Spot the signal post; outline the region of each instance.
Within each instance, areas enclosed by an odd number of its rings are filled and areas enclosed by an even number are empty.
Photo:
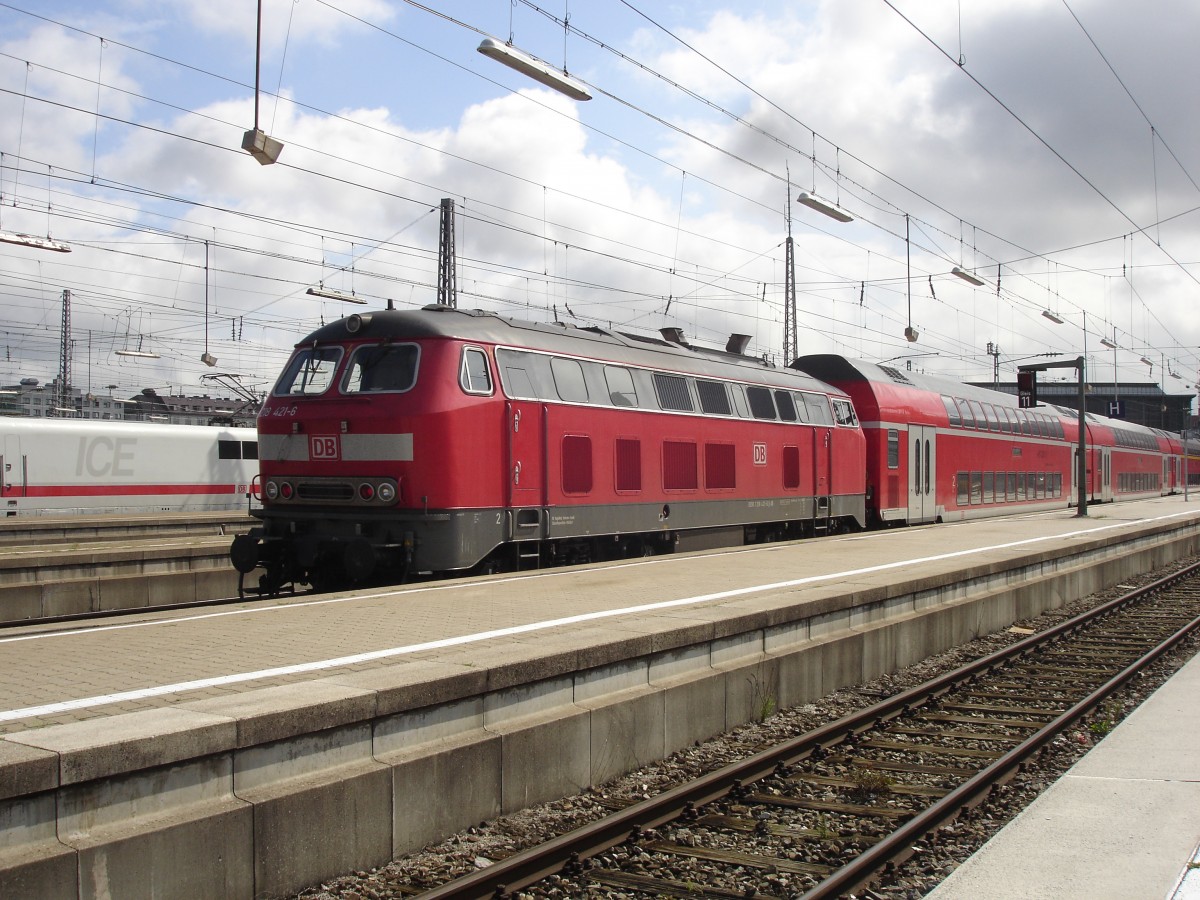
[[[1081,356],[1073,361],[1051,362],[1018,366],[1018,389],[1019,407],[1024,408],[1033,408],[1038,406],[1036,372],[1056,368],[1075,368],[1078,373],[1078,419],[1079,441],[1076,465],[1076,478],[1078,494],[1077,517],[1087,517],[1087,477],[1086,444],[1085,358]]]

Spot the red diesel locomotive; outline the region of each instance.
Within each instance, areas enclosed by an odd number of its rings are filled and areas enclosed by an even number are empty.
[[[848,396],[808,375],[742,354],[748,338],[734,334],[724,351],[690,346],[673,328],[652,339],[602,329],[525,322],[489,313],[432,306],[416,311],[387,310],[352,316],[325,326],[301,341],[258,416],[263,525],[235,541],[230,556],[243,575],[263,567],[261,587],[273,591],[290,581],[329,587],[385,575],[509,569],[805,536],[866,525],[864,438]]]
[[[937,522],[1015,513],[1078,504],[1076,453],[1079,434],[1077,411],[1055,406],[1019,409],[1017,397],[940,378],[830,355],[813,355],[799,359],[792,365],[846,392],[852,398],[866,437],[867,506],[869,519],[876,524]],[[1147,498],[1183,489],[1183,448],[1179,435],[1090,414],[1085,417],[1088,502]]]

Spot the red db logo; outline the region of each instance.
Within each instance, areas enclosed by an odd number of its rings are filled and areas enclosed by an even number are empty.
[[[764,443],[755,443],[753,446],[753,464],[756,466],[765,466],[767,463],[767,445]]]
[[[310,436],[310,455],[313,460],[337,460],[339,456],[338,438],[334,436]]]

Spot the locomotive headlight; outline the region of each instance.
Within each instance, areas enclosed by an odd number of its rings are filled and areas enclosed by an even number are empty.
[[[265,483],[264,490],[264,494],[268,500],[273,500],[277,499],[279,492],[278,484],[274,480],[270,480]]]
[[[375,487],[369,483],[361,483],[358,489],[358,492],[361,499],[365,501],[371,501],[375,495]]]
[[[292,485],[286,481],[282,481],[279,486],[279,495],[284,500],[288,500],[292,499],[294,491]]]
[[[381,501],[386,503],[390,503],[396,498],[396,489],[390,482],[383,482],[378,487],[378,496]]]

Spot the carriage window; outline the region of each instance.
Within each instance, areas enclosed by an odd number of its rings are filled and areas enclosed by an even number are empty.
[[[470,394],[490,395],[492,391],[491,375],[487,357],[483,350],[476,348],[465,348],[460,375],[460,382],[464,391]]]
[[[343,391],[349,393],[397,392],[410,390],[415,383],[420,348],[414,344],[381,344],[360,347],[354,352],[343,383]]]
[[[964,427],[974,428],[976,423],[974,414],[969,404],[966,400],[956,400],[957,404],[962,416],[962,423]]]
[[[551,369],[556,389],[560,398],[568,402],[586,402],[589,398],[582,367],[578,361],[569,359],[557,358],[551,358]]]
[[[942,399],[947,415],[949,424],[953,426],[957,426],[962,424],[962,419],[960,415],[956,404],[953,398],[943,395]]]
[[[687,388],[686,378],[658,373],[654,373],[654,379],[655,387],[660,406],[663,410],[692,411],[694,406]]]
[[[831,401],[837,425],[854,426],[858,424],[856,416],[852,405],[849,401],[841,399],[834,399]]]
[[[775,407],[770,390],[760,387],[747,387],[746,391],[752,416],[757,419],[772,420],[777,419]]]
[[[638,404],[637,394],[631,372],[623,367],[606,366],[604,370],[606,383],[609,391],[610,401],[615,407],[629,407],[636,408]]]
[[[311,347],[298,350],[277,383],[273,392],[276,395],[318,395],[330,388],[334,372],[342,356],[342,347]]]
[[[218,439],[218,459],[237,459],[241,458],[241,442],[233,440]]]
[[[899,465],[899,433],[897,429],[889,429],[887,435],[887,464],[889,469],[898,469]]]
[[[258,445],[256,441],[242,441],[242,459],[258,459]]]
[[[696,385],[702,411],[707,413],[721,415],[732,415],[732,410],[726,385],[719,382],[697,380]]]
[[[976,429],[987,430],[987,419],[981,402],[973,401],[967,401],[972,411]]]

